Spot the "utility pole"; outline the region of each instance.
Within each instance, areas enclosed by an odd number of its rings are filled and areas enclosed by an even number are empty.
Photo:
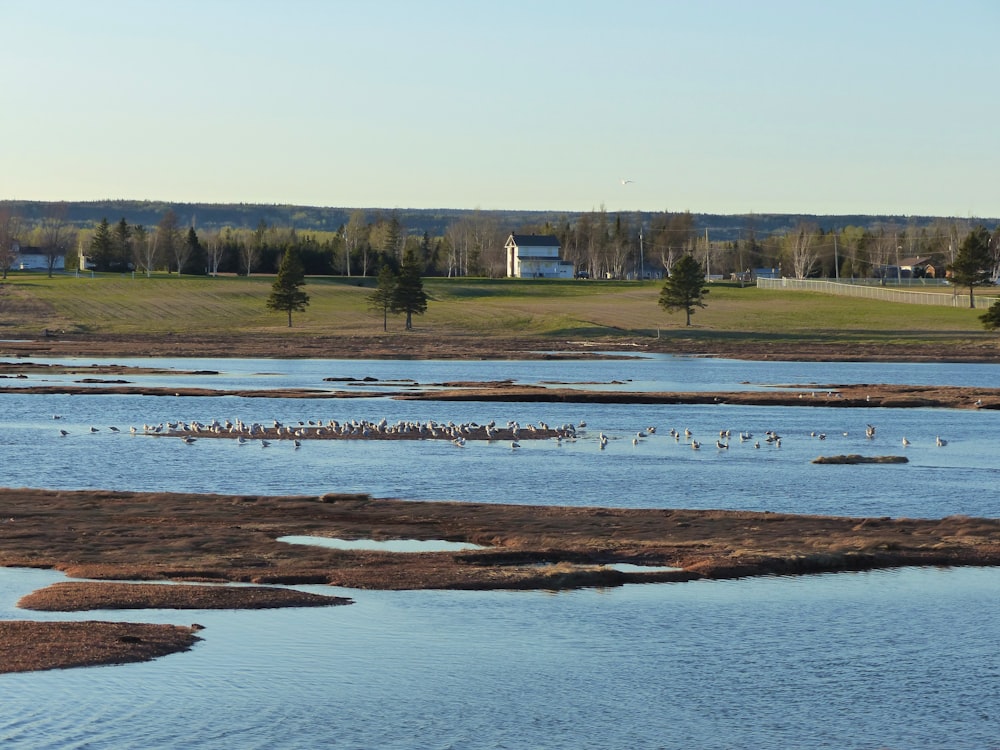
[[[833,233],[833,238],[835,258],[835,280],[839,280],[839,263],[837,241],[837,234],[835,229]]]
[[[644,279],[644,260],[643,237],[643,233],[641,225],[639,231],[640,256],[640,260],[639,279],[640,281]]]
[[[705,231],[705,237],[706,259],[706,276],[709,277],[711,276],[710,269],[710,256],[711,252],[710,247],[708,229],[706,226]]]

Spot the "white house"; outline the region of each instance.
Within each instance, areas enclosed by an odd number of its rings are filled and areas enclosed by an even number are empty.
[[[48,270],[48,256],[40,250],[41,248],[23,245],[16,241],[12,245],[11,270]],[[60,257],[56,259],[54,267],[62,270],[64,260]]]
[[[505,245],[507,276],[519,278],[573,278],[574,272],[573,264],[560,258],[560,245],[556,237],[551,235],[532,235],[511,233]]]

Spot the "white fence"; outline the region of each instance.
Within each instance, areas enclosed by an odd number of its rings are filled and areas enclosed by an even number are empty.
[[[969,308],[968,288],[963,291],[960,287],[949,286],[948,291],[937,292],[906,290],[897,287],[865,284],[854,284],[834,281],[813,279],[767,278],[757,277],[757,287],[764,289],[786,289],[810,291],[843,296],[859,297],[893,302]],[[997,296],[982,296],[975,294],[974,299],[976,309],[987,309],[997,300]]]

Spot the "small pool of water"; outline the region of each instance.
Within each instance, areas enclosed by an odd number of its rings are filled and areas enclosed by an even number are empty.
[[[278,537],[277,541],[293,544],[309,545],[344,550],[414,553],[415,552],[441,552],[488,549],[480,545],[442,540],[427,540],[405,539],[379,541],[368,539],[349,540],[336,538],[296,535]]]
[[[648,566],[629,563],[614,563],[603,566],[620,572],[631,573],[675,572],[683,570],[683,568],[667,566]]]

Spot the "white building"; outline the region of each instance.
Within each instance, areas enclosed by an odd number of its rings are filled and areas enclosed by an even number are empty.
[[[539,235],[511,234],[505,245],[507,262],[506,267],[507,276],[518,278],[574,278],[574,265],[560,258],[560,245],[556,237],[551,235]]]
[[[11,270],[48,270],[48,255],[42,252],[41,248],[23,245],[16,241],[12,245]],[[55,259],[54,268],[62,270],[64,263],[62,256]]]

